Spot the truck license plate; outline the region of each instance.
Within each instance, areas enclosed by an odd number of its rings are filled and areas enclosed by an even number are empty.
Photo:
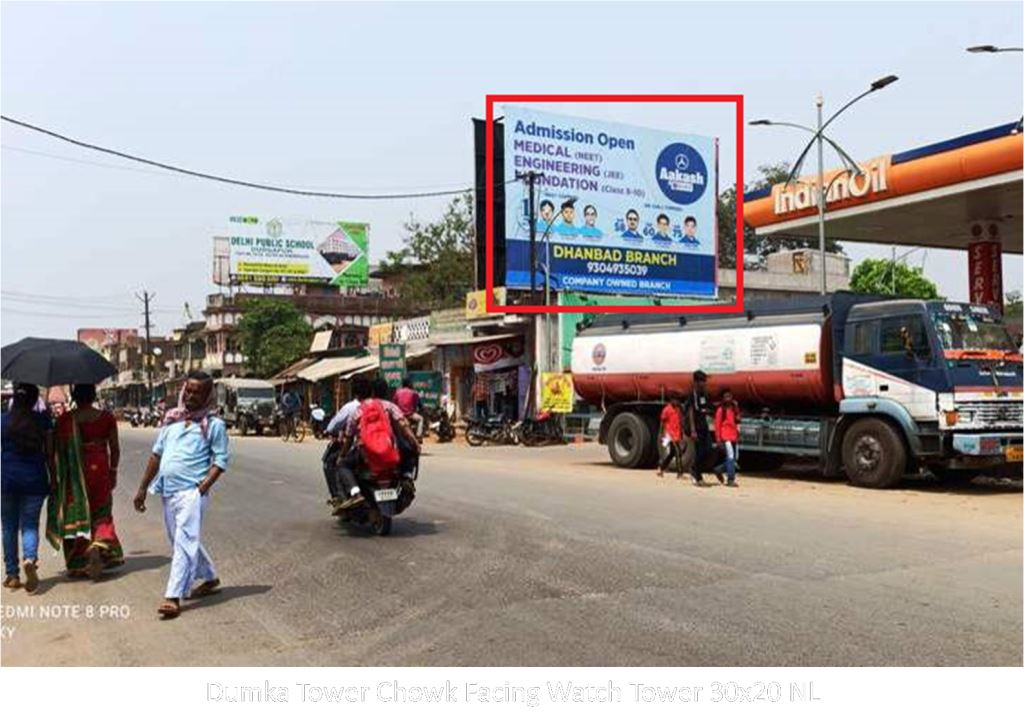
[[[398,499],[398,489],[383,489],[375,491],[374,495],[376,502],[393,501]]]
[[[1018,462],[1024,460],[1024,446],[1008,446],[1005,450],[1005,454],[1007,461],[1014,462]]]

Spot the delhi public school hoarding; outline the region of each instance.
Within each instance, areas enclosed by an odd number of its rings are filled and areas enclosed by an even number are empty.
[[[368,224],[302,219],[274,218],[264,221],[255,216],[231,216],[227,240],[229,252],[229,276],[232,283],[317,283],[345,287],[365,286],[368,281]]]
[[[537,265],[544,265],[546,231],[551,245],[552,288],[629,295],[716,296],[717,237],[716,233],[717,141],[713,138],[640,128],[505,106],[504,172],[507,181],[528,170],[544,173],[537,181]],[[529,289],[529,190],[525,181],[508,183],[506,221],[506,285]],[[543,273],[538,269],[537,286],[544,285]]]

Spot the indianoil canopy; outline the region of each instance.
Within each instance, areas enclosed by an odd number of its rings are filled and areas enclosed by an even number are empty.
[[[536,179],[537,286],[544,286],[543,273],[549,241],[552,288],[587,292],[641,295],[716,296],[717,235],[715,210],[717,197],[717,139],[551,114],[505,105],[505,175],[508,179],[531,171],[544,174]],[[530,236],[529,187],[524,179],[506,187],[506,284],[511,287],[530,288]]]
[[[229,275],[232,283],[320,283],[343,287],[366,286],[368,279],[368,224],[275,217],[265,221],[255,216],[231,216],[227,240],[229,255]]]

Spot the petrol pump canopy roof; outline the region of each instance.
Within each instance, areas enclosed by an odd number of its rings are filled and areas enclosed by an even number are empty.
[[[826,235],[835,240],[963,249],[971,237],[971,224],[982,223],[987,238],[994,225],[1004,253],[1022,253],[1022,204],[1024,200],[1024,139],[1011,123],[879,158],[861,164],[865,174],[857,179],[834,170],[825,173],[826,195]],[[780,184],[745,195],[744,219],[762,235],[778,233],[815,238],[819,235],[815,189],[816,177],[803,178],[790,187]]]

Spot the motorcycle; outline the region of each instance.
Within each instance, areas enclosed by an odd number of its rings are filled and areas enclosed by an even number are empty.
[[[480,446],[487,442],[491,442],[501,445],[513,445],[518,443],[518,437],[511,422],[504,417],[495,416],[480,419],[469,417],[465,418],[467,423],[465,433],[467,443],[472,446]]]
[[[564,444],[564,434],[560,421],[550,412],[545,411],[539,413],[535,419],[525,418],[519,422],[515,426],[519,441],[525,446],[537,446],[549,444]]]
[[[152,410],[146,414],[143,422],[144,426],[151,427],[158,427],[161,425],[163,418],[163,412],[158,410]]]
[[[365,502],[336,514],[340,522],[368,525],[375,535],[386,536],[391,532],[393,517],[405,511],[411,504],[415,497],[415,482],[418,476],[418,461],[411,473],[401,473],[398,469],[380,474],[374,474],[364,466],[357,469],[355,475]],[[325,470],[336,468],[337,460],[340,456],[338,443],[332,440],[325,450],[322,458]]]
[[[325,410],[318,406],[314,406],[310,412],[310,421],[312,433],[315,439],[321,440],[329,437],[326,431],[328,423],[327,416]]]
[[[138,427],[142,424],[142,415],[137,410],[133,410],[127,413],[127,418],[130,424],[133,428]]]
[[[452,441],[456,435],[456,431],[446,410],[439,407],[426,415],[428,432],[432,433],[436,436],[438,443],[444,443]]]

